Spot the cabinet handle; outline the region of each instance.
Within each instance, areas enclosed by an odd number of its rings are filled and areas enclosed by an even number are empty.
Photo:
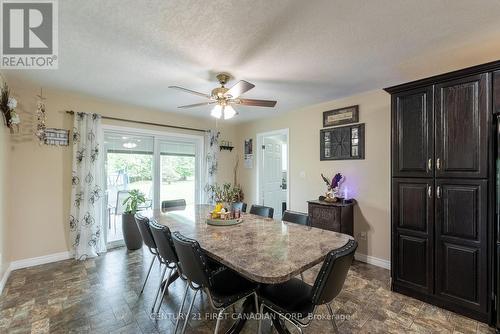
[[[432,171],[432,160],[430,157],[428,160],[428,171]]]
[[[437,186],[436,193],[437,198],[441,198],[441,187],[439,186]]]
[[[438,170],[442,169],[441,168],[440,158],[437,158],[436,163],[436,169]]]
[[[432,187],[430,186],[428,186],[428,197],[431,198],[432,198]]]

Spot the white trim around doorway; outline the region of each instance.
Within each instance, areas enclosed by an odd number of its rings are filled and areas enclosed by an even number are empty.
[[[287,205],[287,209],[290,209],[290,153],[289,127],[288,128],[280,129],[259,133],[256,134],[257,147],[256,148],[256,175],[257,203],[262,205],[261,190],[262,186],[261,183],[262,165],[263,161],[262,156],[263,152],[262,148],[263,142],[263,138],[267,136],[276,135],[285,135],[286,139],[287,147],[287,188],[286,195]]]

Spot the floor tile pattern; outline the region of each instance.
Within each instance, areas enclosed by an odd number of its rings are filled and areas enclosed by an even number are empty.
[[[152,276],[143,294],[139,294],[152,255],[145,250],[131,252],[122,248],[109,251],[106,255],[83,262],[69,260],[13,271],[0,298],[0,333],[129,333],[134,334],[173,333],[176,313],[181,302],[184,284],[180,279],[171,286],[170,293],[163,303],[158,319],[154,319],[150,312],[160,275],[158,266],[153,267]],[[359,262],[354,262],[342,292],[332,304],[341,333],[495,333],[487,325],[408,297],[389,291],[390,274],[387,270]],[[213,333],[215,324],[212,312],[205,295],[195,301],[194,317],[189,323],[187,333]],[[313,322],[304,332],[317,334],[334,332],[328,319],[321,319]],[[249,320],[243,333],[257,333],[257,320]],[[314,281],[318,267],[305,272],[305,278],[310,284]],[[222,330],[229,328],[233,320],[229,311],[226,319],[222,323]],[[268,320],[264,322],[264,334],[273,332]],[[321,307],[318,312],[327,316],[327,308]]]

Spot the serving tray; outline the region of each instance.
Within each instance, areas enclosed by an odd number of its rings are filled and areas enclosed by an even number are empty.
[[[239,218],[240,219],[229,219],[225,220],[219,219],[214,219],[208,218],[207,217],[206,222],[208,225],[217,226],[230,226],[237,225],[243,222],[243,219]]]

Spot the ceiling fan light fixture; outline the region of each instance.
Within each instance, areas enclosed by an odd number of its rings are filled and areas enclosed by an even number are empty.
[[[221,105],[217,104],[218,105],[215,105],[211,112],[211,116],[216,118],[219,119],[222,117],[222,109]]]
[[[228,105],[224,108],[224,118],[225,120],[233,118],[236,114],[236,112],[232,106]]]

